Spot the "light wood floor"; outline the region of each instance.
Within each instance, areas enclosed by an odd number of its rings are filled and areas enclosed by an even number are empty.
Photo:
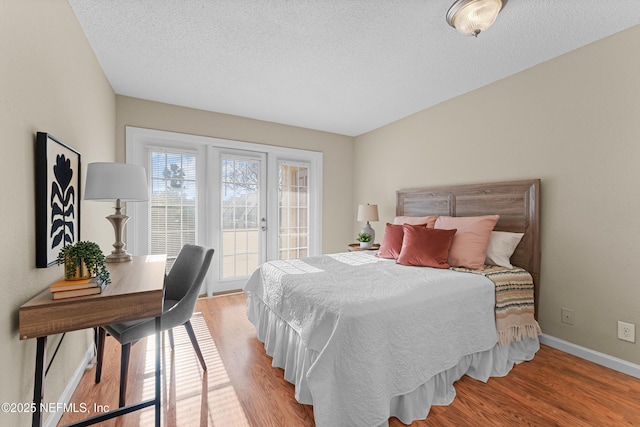
[[[198,302],[192,321],[209,370],[204,375],[183,328],[175,331],[175,350],[171,353],[168,343],[163,347],[163,426],[210,426],[221,427],[244,426],[281,426],[302,427],[314,425],[312,407],[295,402],[293,385],[283,380],[283,371],[273,367],[245,314],[245,296],[240,294],[202,300]],[[640,380],[579,359],[543,345],[533,361],[520,364],[505,378],[492,378],[485,384],[466,377],[456,383],[457,397],[451,406],[432,408],[427,420],[414,422],[411,426],[627,426],[640,426]],[[86,371],[72,399],[75,404],[85,404],[91,409],[94,403],[114,408],[117,404],[120,347],[110,336],[107,343],[101,384],[94,384],[94,368]],[[153,397],[154,356],[152,339],[139,341],[132,349],[127,403]],[[105,426],[153,426],[153,408],[148,409],[101,424]],[[88,415],[67,413],[61,421],[60,426]],[[393,417],[388,424],[393,427],[404,426]]]

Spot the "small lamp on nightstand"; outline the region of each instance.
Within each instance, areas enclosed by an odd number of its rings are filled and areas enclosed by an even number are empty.
[[[130,261],[134,258],[124,248],[123,235],[124,227],[129,218],[121,212],[121,201],[134,202],[148,200],[148,193],[145,168],[141,166],[131,164],[115,163],[88,163],[86,183],[85,200],[104,201],[116,201],[115,213],[106,217],[113,225],[116,241],[113,245],[114,249],[111,254],[106,257],[106,262],[123,262]]]
[[[374,229],[370,225],[369,221],[379,221],[378,212],[378,206],[369,204],[361,204],[358,208],[357,221],[367,221],[366,225],[361,231],[361,233],[368,233],[371,237],[371,244],[375,243],[375,233]]]

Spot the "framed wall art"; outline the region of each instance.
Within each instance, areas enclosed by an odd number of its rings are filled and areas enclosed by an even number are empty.
[[[42,268],[55,264],[59,250],[66,245],[78,242],[80,238],[81,154],[52,135],[38,131],[36,141],[36,266]]]

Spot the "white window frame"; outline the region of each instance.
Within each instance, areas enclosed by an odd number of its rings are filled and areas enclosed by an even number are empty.
[[[217,171],[208,170],[207,166],[212,164],[214,147],[222,149],[242,150],[266,153],[267,193],[267,227],[278,227],[277,185],[278,179],[278,161],[298,162],[309,164],[309,256],[321,255],[322,251],[323,170],[323,154],[319,152],[254,143],[135,127],[126,126],[126,136],[125,147],[127,163],[139,164],[147,168],[147,150],[151,147],[186,152],[197,156],[196,164],[197,170],[196,184],[198,188],[198,211],[197,240],[199,244],[215,248],[218,243],[214,232],[212,220],[204,220],[209,215],[220,216],[217,212],[206,212],[213,207],[216,189],[212,186],[220,179],[216,178]],[[128,203],[127,210],[131,218],[126,231],[128,251],[136,255],[147,254],[148,203]],[[269,238],[266,256],[268,260],[277,258],[277,238]],[[215,251],[213,265],[220,264]],[[211,295],[211,286],[207,284],[207,293]]]

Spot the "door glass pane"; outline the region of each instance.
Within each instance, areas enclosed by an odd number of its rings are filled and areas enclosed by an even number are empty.
[[[248,276],[258,267],[259,259],[260,196],[259,192],[260,160],[234,156],[224,155],[221,159],[221,182],[222,190],[221,194],[222,244],[222,279],[228,279]]]
[[[196,174],[196,156],[192,154],[178,153],[152,148],[149,152],[150,169],[150,177],[149,181],[150,195],[149,254],[167,254],[167,270],[171,267],[183,245],[188,243],[195,244],[197,219]]]
[[[305,164],[293,164],[286,162],[279,162],[279,173],[278,196],[279,203],[278,210],[279,235],[278,242],[278,259],[294,259],[308,256],[308,215],[309,198],[308,185],[309,166]]]

